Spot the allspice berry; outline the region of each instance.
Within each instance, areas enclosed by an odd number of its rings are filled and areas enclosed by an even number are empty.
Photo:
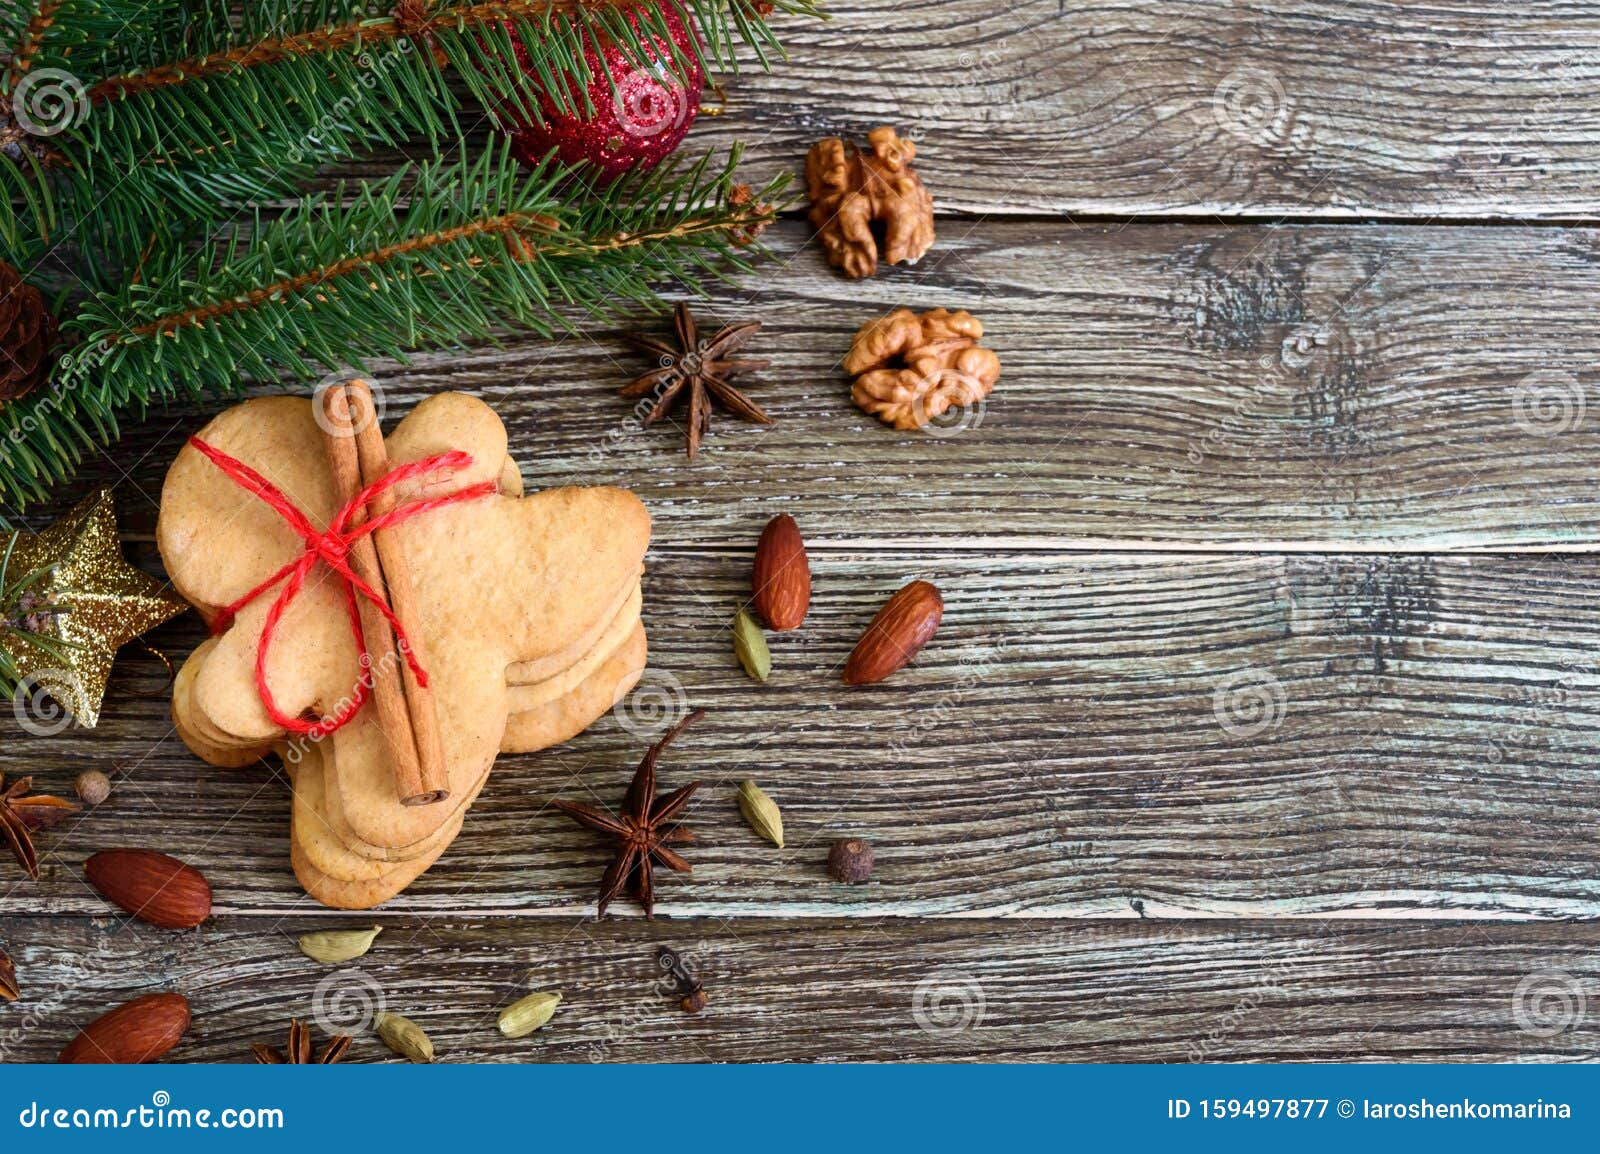
[[[107,800],[111,792],[111,782],[106,774],[98,770],[88,770],[79,774],[75,781],[75,789],[77,794],[84,803],[90,806],[96,806]]]
[[[874,855],[871,845],[864,840],[852,838],[837,840],[831,848],[828,857],[828,872],[837,882],[856,883],[868,880],[874,867]]]

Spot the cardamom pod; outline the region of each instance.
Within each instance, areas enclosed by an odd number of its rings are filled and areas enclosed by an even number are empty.
[[[772,799],[751,780],[746,780],[740,783],[737,794],[738,803],[742,814],[753,830],[779,848],[784,846],[783,822],[780,809]]]
[[[498,1028],[506,1038],[521,1038],[540,1028],[551,1019],[561,1000],[561,993],[540,992],[528,995],[502,1010],[498,1018]]]
[[[381,930],[381,926],[374,926],[368,929],[322,931],[303,935],[299,940],[299,948],[304,955],[315,961],[334,964],[349,961],[367,954]]]
[[[415,1063],[431,1063],[434,1059],[434,1045],[424,1030],[413,1021],[398,1014],[383,1012],[378,1015],[375,1022],[376,1030],[380,1038],[391,1050]]]
[[[762,631],[747,611],[741,607],[736,614],[732,629],[735,653],[748,675],[758,681],[765,682],[770,674],[772,665],[770,651]]]

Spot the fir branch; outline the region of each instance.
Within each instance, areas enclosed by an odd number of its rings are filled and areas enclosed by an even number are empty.
[[[510,213],[480,219],[420,236],[416,236],[263,285],[242,295],[209,302],[135,326],[126,336],[116,338],[116,343],[123,344],[148,337],[172,336],[186,328],[199,328],[232,315],[290,299],[357,274],[373,272],[394,261],[412,258],[434,249],[446,248],[489,234],[508,240],[516,236],[526,243],[527,235],[541,231],[556,233],[560,223],[550,217],[533,213]]]
[[[326,25],[287,35],[267,37],[227,49],[96,81],[88,91],[91,103],[100,104],[140,93],[299,58],[319,56],[355,47],[369,49],[391,44],[403,37],[422,45],[440,31],[527,19],[554,14],[579,14],[586,6],[582,0],[490,0],[430,12],[423,0],[402,0],[388,17]],[[613,6],[621,10],[645,6],[650,0],[613,0]]]
[[[12,218],[12,200],[24,202],[29,230],[48,241],[76,232],[110,269],[133,258],[147,240],[151,220],[165,221],[175,240],[223,222],[237,205],[287,199],[318,166],[351,160],[372,149],[424,142],[436,149],[462,135],[464,117],[483,117],[496,124],[537,119],[544,99],[562,112],[579,108],[590,80],[584,49],[601,40],[614,45],[636,66],[657,66],[684,77],[689,65],[671,45],[665,9],[699,30],[695,50],[709,68],[737,69],[736,43],[750,44],[764,65],[774,41],[764,15],[774,7],[761,0],[406,0],[392,11],[372,8],[369,0],[253,0],[231,24],[225,0],[190,0],[210,7],[210,19],[177,17],[178,0],[150,0],[156,14],[122,7],[132,0],[46,0],[59,7],[30,57],[85,84],[82,118],[47,136],[28,136],[26,154],[0,149],[0,235],[13,247],[23,243],[22,223]],[[118,47],[86,43],[113,16],[126,16],[140,35],[103,37]],[[779,0],[776,10],[814,13],[813,0]],[[0,16],[0,32],[21,43],[26,27]],[[17,87],[0,75],[0,115]],[[86,67],[97,62],[106,69],[97,76]]]
[[[602,188],[551,162],[529,173],[501,143],[472,160],[435,161],[360,187],[306,200],[277,220],[257,222],[249,237],[215,238],[195,253],[153,253],[140,282],[95,294],[73,320],[76,341],[51,388],[0,410],[0,494],[18,505],[43,494],[93,444],[110,442],[120,416],[184,394],[197,398],[235,394],[251,379],[312,378],[382,356],[405,361],[408,351],[491,340],[507,326],[544,334],[572,326],[573,313],[616,316],[633,304],[656,308],[659,282],[748,269],[754,236],[775,217],[780,181],[755,195],[732,185],[733,164],[670,166]]]

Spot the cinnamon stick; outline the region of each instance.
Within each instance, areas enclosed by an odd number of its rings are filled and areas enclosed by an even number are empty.
[[[402,795],[403,804],[420,805],[443,800],[449,795],[449,782],[433,692],[418,681],[410,663],[402,660],[400,669],[405,701],[417,754],[421,789],[410,801]],[[425,670],[429,669],[411,571],[404,550],[390,528],[369,535],[374,540],[390,608],[404,628],[416,664]],[[375,417],[362,423],[354,441],[364,484],[371,484],[389,473],[390,465],[383,436]],[[367,512],[374,518],[392,511],[397,501],[392,489],[374,497]],[[365,405],[364,413],[376,414],[368,386],[358,381],[347,385],[352,405],[360,399]]]
[[[407,806],[437,800],[431,787],[425,787],[401,675],[405,664],[388,621],[365,597],[357,598],[363,635],[371,664],[361,675],[372,679],[371,697],[380,730],[389,751],[398,797]],[[371,412],[372,400],[364,385],[354,392],[346,385],[334,385],[321,397],[325,448],[334,479],[338,505],[342,506],[356,495],[364,484],[357,445],[350,432],[361,414]],[[387,597],[384,577],[371,535],[354,542],[348,558],[355,573],[377,592]],[[350,521],[353,528],[366,519],[359,511]]]

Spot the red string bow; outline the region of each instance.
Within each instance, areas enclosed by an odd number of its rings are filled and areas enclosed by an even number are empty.
[[[422,687],[428,684],[427,673],[416,659],[404,629],[382,594],[366,583],[353,571],[347,556],[356,542],[376,531],[434,509],[496,493],[496,482],[485,481],[439,497],[411,499],[351,529],[348,523],[373,500],[400,482],[435,473],[447,475],[472,464],[472,456],[458,449],[395,468],[361,490],[339,509],[326,530],[319,532],[293,502],[256,470],[194,436],[188,443],[207,457],[230,479],[275,510],[304,542],[304,552],[238,599],[220,609],[210,628],[214,636],[226,630],[240,609],[280,582],[285,583],[270,607],[263,626],[256,657],[255,678],[261,701],[275,724],[288,731],[318,739],[346,725],[366,703],[372,687],[371,658],[361,624],[358,595],[375,605],[393,629],[398,647]],[[302,589],[309,573],[320,560],[340,579],[363,673],[331,717],[310,721],[283,713],[275,702],[265,675],[269,646],[284,612]]]

